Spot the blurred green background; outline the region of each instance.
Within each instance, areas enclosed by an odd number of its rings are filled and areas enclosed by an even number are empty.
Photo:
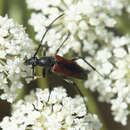
[[[83,81],[77,81],[77,80],[75,81],[85,96],[86,95],[88,98],[88,107],[90,112],[98,114],[99,117],[103,124],[103,126],[102,130],[130,130],[130,118],[129,118],[127,126],[123,126],[118,123],[114,122],[113,119],[110,109],[110,105],[109,105],[105,103],[101,103],[97,101],[98,93],[92,93],[84,88],[83,87]],[[25,0],[0,0],[0,15],[3,16],[8,15],[9,18],[13,18],[16,22],[23,25],[26,29],[26,31],[32,40],[33,39],[37,44],[38,42],[34,40],[35,33],[33,30],[33,28],[27,23],[31,12],[31,10],[27,10]],[[118,30],[120,34],[130,33],[130,18],[129,20],[127,14],[123,14],[120,18],[117,18],[119,23],[118,26],[119,26]],[[1,99],[0,104],[0,122],[4,116],[9,115],[10,115],[11,108],[10,104],[5,101],[2,101]],[[47,81],[44,79],[36,80],[34,81],[27,86],[29,86],[27,91],[29,92],[30,90],[36,86],[43,86],[43,83],[46,87],[45,83],[49,81],[50,84],[48,85],[54,84],[51,78],[56,76],[47,76]],[[59,80],[54,80],[60,83],[55,83],[55,84],[60,85],[66,85],[66,83],[62,82],[62,79]],[[69,91],[72,95],[73,90],[74,89],[69,90]],[[58,79],[60,78],[58,76],[58,78],[56,77]],[[70,86],[68,85],[68,87],[72,87]]]

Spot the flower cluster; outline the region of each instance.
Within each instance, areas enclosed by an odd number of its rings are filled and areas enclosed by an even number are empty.
[[[99,93],[100,94],[99,99],[101,101],[106,101],[106,102],[111,104],[112,105],[111,107],[112,113],[114,116],[115,121],[120,122],[124,125],[128,124],[127,123],[127,117],[130,113],[128,106],[130,103],[130,80],[130,52],[129,48],[130,44],[130,38],[129,38],[125,36],[124,37],[116,38],[118,37],[113,38],[111,45],[106,48],[103,49],[98,51],[97,56],[95,56],[95,61],[97,59],[102,61],[101,67],[99,69],[100,72],[105,73],[103,74],[107,77],[103,78],[105,79],[99,80],[97,75],[89,75],[89,77],[87,81],[85,83],[86,88],[88,88],[88,87],[93,91],[97,90]],[[111,50],[112,46],[114,48]],[[94,85],[93,83],[94,81]]]
[[[69,31],[71,35],[63,49],[60,50],[60,55],[67,53],[71,49],[78,54],[83,54],[84,57],[97,68],[98,71],[104,75],[104,79],[101,79],[98,75],[93,72],[91,72],[88,79],[85,83],[85,87],[93,91],[99,91],[99,100],[104,101],[112,104],[111,109],[114,116],[115,121],[121,122],[123,125],[127,125],[127,117],[130,112],[128,106],[130,103],[130,92],[129,94],[130,88],[130,43],[130,37],[127,35],[122,36],[115,32],[118,22],[116,18],[121,16],[124,10],[129,13],[130,11],[130,5],[128,0],[116,0],[112,1],[108,0],[82,0],[78,1],[72,0],[55,0],[55,2],[44,0],[26,0],[28,8],[33,10],[29,23],[33,26],[35,31],[37,32],[36,39],[40,40],[45,30],[45,27],[49,25],[56,17],[63,13],[66,15],[59,19],[48,33],[45,39],[49,47],[48,52],[50,54],[54,54],[55,51],[60,44],[62,40],[64,35]]]
[[[31,69],[25,69],[26,67],[24,64],[24,60],[25,56],[26,56],[30,57],[34,50],[34,46],[33,42],[29,39],[28,35],[25,33],[25,29],[21,26],[16,23],[11,19],[7,19],[9,18],[7,16],[3,17],[0,16],[0,89],[4,91],[3,92],[0,97],[1,99],[6,100],[7,98],[7,101],[12,102],[16,99],[19,93],[23,86],[23,84],[21,80],[21,78],[24,78],[28,76],[26,75],[30,75],[31,71]],[[29,80],[28,81],[29,83]]]
[[[63,50],[61,48],[60,54],[65,54],[70,48],[74,51],[78,53],[80,53],[79,52],[81,48],[81,43],[84,45],[83,50],[88,52],[90,54],[95,54],[95,52],[100,45],[98,44],[98,40],[102,41],[103,43],[105,42],[109,42],[114,34],[106,28],[111,28],[115,26],[116,22],[116,21],[113,16],[121,15],[123,7],[123,5],[127,3],[127,1],[123,3],[122,0],[108,1],[110,0],[99,0],[101,1],[95,0],[83,0],[79,1],[69,0],[71,1],[65,0],[61,1],[61,0],[52,1],[42,0],[34,1],[36,0],[26,0],[28,8],[33,10],[40,11],[39,13],[35,12],[33,12],[29,21],[29,22],[33,27],[34,25],[34,30],[37,32],[36,39],[40,41],[42,36],[45,31],[45,27],[49,25],[56,17],[63,13],[66,15],[58,21],[56,23],[56,27],[51,29],[45,39],[48,43],[49,48],[50,46],[49,53],[52,55],[61,42],[61,40],[67,31],[71,32],[71,36]]]
[[[80,129],[85,130],[98,130],[100,129],[102,125],[96,115],[91,115],[93,114],[86,113],[86,108],[82,98],[78,96],[74,98],[68,97],[66,91],[61,87],[62,88],[58,88],[60,87],[56,88],[52,91],[48,102],[49,92],[48,88],[43,91],[44,90],[38,89],[35,91],[37,92],[32,91],[30,95],[26,96],[24,100],[20,100],[15,104],[13,106],[13,111],[11,117],[6,116],[0,124],[0,127],[4,130],[8,130],[12,129],[23,130],[27,129],[36,130],[40,130],[45,129],[50,130],[57,129],[78,130]]]

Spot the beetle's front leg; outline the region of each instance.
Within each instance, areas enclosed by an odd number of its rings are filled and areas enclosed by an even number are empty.
[[[32,71],[33,69],[32,74],[34,78],[36,75],[35,71],[35,67],[36,66],[32,65]]]
[[[46,70],[47,69],[43,68],[42,73],[43,78],[47,77],[46,76]]]

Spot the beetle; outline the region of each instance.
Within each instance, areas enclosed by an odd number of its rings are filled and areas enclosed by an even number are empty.
[[[95,67],[94,67],[82,57],[76,57],[70,60],[62,57],[58,55],[57,55],[60,49],[64,44],[65,42],[68,38],[70,34],[69,31],[67,37],[64,39],[62,43],[57,49],[54,56],[46,56],[46,51],[43,51],[43,56],[40,58],[37,57],[38,52],[42,45],[43,40],[45,37],[47,33],[55,21],[64,15],[65,14],[61,14],[50,23],[50,24],[46,29],[45,33],[43,35],[39,45],[36,51],[33,56],[29,59],[26,58],[25,61],[25,65],[32,65],[33,75],[34,76],[36,75],[34,70],[36,66],[40,66],[43,67],[42,72],[42,76],[45,77],[46,75],[46,69],[48,68],[52,70],[52,72],[56,73],[57,74],[62,75],[66,77],[70,77],[79,79],[84,80],[88,78],[88,76],[89,70],[86,70],[84,69],[79,65],[75,62],[76,60],[81,59],[87,64],[95,71],[101,76],[103,77],[103,75],[98,72]],[[82,97],[83,97],[84,104],[86,104],[84,97],[80,90],[74,82],[68,78],[65,78],[65,80],[68,80],[70,84],[72,84],[74,85],[81,96]],[[49,88],[50,93],[51,91],[51,89],[53,88]],[[49,102],[50,95],[49,93],[49,97],[48,100]],[[86,111],[87,109],[87,104],[86,106]],[[36,109],[35,106],[34,108]]]
[[[86,70],[84,69],[75,62],[76,60],[81,59],[87,64],[95,71],[103,77],[102,74],[101,74],[97,71],[95,67],[94,67],[82,57],[76,57],[70,60],[68,59],[66,59],[58,55],[57,55],[60,49],[64,44],[65,42],[68,38],[70,34],[69,31],[67,37],[65,39],[56,51],[54,56],[46,56],[46,51],[43,52],[43,57],[42,57],[38,59],[36,55],[37,55],[38,52],[42,45],[43,40],[49,30],[55,21],[64,15],[65,14],[62,14],[60,15],[55,19],[51,22],[51,24],[47,27],[45,32],[41,39],[40,44],[37,49],[35,53],[34,52],[34,56],[29,59],[26,58],[25,60],[25,64],[28,65],[32,65],[33,72],[33,76],[37,75],[35,73],[34,67],[39,66],[43,67],[42,76],[45,77],[46,75],[46,68],[51,68],[52,72],[56,72],[54,73],[70,77],[79,79],[84,80],[88,78],[88,76],[89,70]]]

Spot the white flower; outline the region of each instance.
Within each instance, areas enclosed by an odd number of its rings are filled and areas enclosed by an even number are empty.
[[[123,35],[119,36],[115,27],[118,23],[117,17],[121,16],[124,11],[123,10],[129,11],[130,6],[128,0],[116,0],[112,1],[108,0],[84,0],[76,1],[70,0],[69,2],[65,0],[61,1],[62,0],[57,0],[53,6],[53,1],[42,0],[42,3],[40,0],[34,1],[30,0],[26,0],[28,8],[34,10],[29,21],[29,22],[34,28],[35,32],[37,32],[36,39],[40,41],[42,36],[45,31],[45,27],[49,25],[56,17],[63,13],[66,15],[57,20],[48,33],[42,44],[48,43],[47,44],[49,48],[48,51],[49,54],[54,54],[57,48],[61,45],[61,41],[63,41],[63,36],[69,31],[71,35],[67,42],[59,52],[60,56],[61,55],[68,53],[70,49],[77,54],[81,55],[93,65],[98,71],[104,75],[104,80],[99,75],[94,72],[91,72],[88,77],[88,79],[85,83],[85,87],[93,91],[99,91],[99,100],[104,101],[111,104],[111,100],[118,100],[120,94],[123,98],[123,99],[126,104],[129,105],[130,94],[126,93],[126,87],[129,91],[130,82],[129,78],[130,78],[130,35]],[[125,84],[123,87],[115,89],[116,84],[120,80],[125,80]],[[128,114],[123,114],[123,121],[115,119],[117,121],[123,123],[121,124],[126,124]],[[114,117],[118,116],[118,112],[116,112],[115,109],[111,109],[113,114],[115,112]],[[130,112],[129,108],[123,109],[121,108],[122,113],[126,111]],[[84,66],[84,63],[80,62],[80,64]],[[119,89],[123,90],[121,92],[117,91]],[[37,6],[40,2],[41,4],[39,7]],[[38,9],[39,13],[36,12]]]
[[[125,49],[121,48],[115,48],[113,51],[113,52],[116,57],[120,57],[120,58],[124,57],[127,53],[126,53]]]
[[[111,71],[113,67],[113,66],[110,62],[106,62],[102,64],[102,67],[99,71],[103,73],[108,75]]]
[[[29,57],[30,57],[34,50],[34,45],[32,41],[30,40],[28,36],[25,32],[24,28],[16,23],[11,19],[7,19],[9,18],[7,16],[3,17],[0,16],[0,70],[1,74],[0,79],[0,89],[4,91],[0,97],[0,98],[6,100],[10,102],[13,102],[17,97],[19,93],[23,86],[23,84],[21,80],[21,78],[24,78],[30,75],[29,73],[31,73],[31,70],[24,65],[24,59],[26,55]]]
[[[88,87],[93,91],[97,90],[99,93],[99,100],[101,101],[105,101],[112,104],[111,111],[112,109],[112,113],[114,116],[115,121],[120,122],[124,125],[128,124],[127,123],[127,118],[130,113],[130,111],[128,107],[123,108],[125,107],[123,106],[128,106],[130,103],[130,71],[129,67],[130,61],[130,56],[129,52],[126,51],[122,45],[121,50],[123,50],[125,54],[126,55],[117,55],[106,58],[105,54],[107,51],[102,55],[100,57],[102,56],[103,57],[102,61],[103,63],[101,68],[99,69],[98,70],[106,75],[105,79],[99,80],[98,75],[93,75],[89,76],[88,80],[85,83],[85,85],[88,89]],[[111,64],[107,61],[111,58],[112,64]],[[130,41],[127,43],[126,48],[128,48]],[[122,103],[126,105],[121,106]],[[115,64],[113,64],[113,61],[115,61]],[[112,51],[111,52],[110,50],[111,54],[112,55]],[[106,59],[108,60],[103,60]],[[117,42],[116,44],[118,44]]]
[[[128,124],[127,123],[127,117],[130,113],[130,111],[127,109],[128,107],[125,101],[122,100],[124,99],[120,97],[120,98],[115,99],[111,100],[112,106],[112,108],[111,108],[113,112],[112,113],[115,117],[114,116],[115,121],[120,122],[124,125]]]
[[[107,48],[106,48],[102,50],[100,50],[98,51],[96,59],[101,61],[105,63],[107,60],[108,62],[108,59],[113,55],[109,52],[111,51]]]
[[[51,130],[55,129],[56,130],[61,129],[65,129],[72,130],[72,129],[76,130],[80,129],[84,130],[88,129],[87,130],[91,129],[98,130],[100,129],[102,125],[99,120],[97,116],[86,112],[85,104],[83,104],[83,100],[81,97],[77,96],[74,98],[68,97],[66,93],[65,89],[59,87],[54,89],[51,93],[49,101],[50,102],[46,101],[46,97],[47,95],[47,99],[49,95],[49,90],[47,89],[43,90],[39,89],[36,90],[35,94],[33,90],[30,95],[26,96],[24,100],[20,100],[15,104],[13,106],[13,110],[11,115],[9,118],[8,116],[4,117],[3,121],[0,122],[0,127],[4,130],[14,129],[21,130],[30,129],[34,130],[36,129],[40,130],[44,129]],[[45,98],[40,98],[43,96]],[[42,103],[42,108],[41,106]]]
[[[115,36],[117,37],[113,37],[111,42],[114,47],[120,47],[126,45],[130,40],[129,36],[125,36],[119,37]]]
[[[69,1],[63,0],[65,1],[57,0],[55,2],[44,0],[33,1],[35,0],[26,0],[28,8],[31,9],[35,10],[39,10],[41,12],[37,13],[33,12],[29,21],[29,22],[33,27],[34,25],[34,30],[37,32],[36,39],[40,41],[43,34],[45,30],[45,27],[49,25],[55,18],[64,12],[65,14],[63,17],[58,20],[57,20],[55,24],[59,26],[54,27],[55,30],[53,34],[50,30],[48,33],[44,41],[47,41],[50,48],[49,47],[49,52],[50,54],[54,54],[54,50],[60,45],[62,37],[64,36],[67,31],[71,32],[73,39],[71,38],[69,39],[71,40],[67,41],[67,44],[64,48],[65,52],[60,52],[58,53],[63,54],[67,53],[70,48],[77,52],[80,50],[73,49],[78,40],[82,42],[84,45],[84,40],[87,40],[88,43],[92,45],[93,44],[97,44],[97,47],[92,49],[97,49],[98,45],[95,41],[96,39],[100,39],[106,42],[110,41],[111,37],[112,35],[113,37],[113,33],[107,31],[106,27],[114,27],[116,23],[116,20],[112,17],[116,15],[121,15],[123,6],[126,3],[119,0],[115,0],[115,2],[100,0],[101,1],[93,0],[83,0],[74,2],[73,0]],[[61,35],[61,37],[56,37],[57,33]],[[79,41],[77,46],[76,44],[77,48],[81,44]],[[91,51],[88,47],[87,51]],[[52,47],[55,46],[55,48]],[[68,48],[65,47],[68,46]]]

